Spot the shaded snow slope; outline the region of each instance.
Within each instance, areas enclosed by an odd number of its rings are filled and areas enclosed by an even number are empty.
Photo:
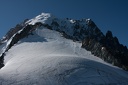
[[[55,31],[44,28],[38,28],[34,33],[34,35],[31,35],[21,40],[16,44],[7,52],[6,51],[5,61],[5,65],[0,71],[0,85],[127,85],[128,83],[128,73],[118,68],[106,63],[100,59],[94,56],[89,52],[84,49],[81,48],[81,43],[79,42],[74,42],[70,40],[63,38],[61,34]]]

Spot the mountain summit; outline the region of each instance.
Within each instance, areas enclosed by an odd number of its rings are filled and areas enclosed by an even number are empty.
[[[120,44],[117,37],[113,37],[112,32],[108,31],[105,36],[96,25],[90,18],[86,19],[76,20],[68,18],[64,19],[60,19],[51,14],[47,13],[43,13],[30,20],[27,19],[21,23],[16,25],[16,27],[10,29],[5,36],[1,39],[0,44],[0,53],[1,51],[0,60],[0,81],[1,85],[58,85],[128,85],[128,74],[125,70],[128,70],[128,51],[127,47]]]

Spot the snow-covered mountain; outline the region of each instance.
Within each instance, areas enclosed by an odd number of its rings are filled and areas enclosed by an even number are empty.
[[[109,46],[111,42],[113,42],[113,35],[112,37],[110,30],[105,36],[99,29],[91,19],[74,20],[72,19],[59,19],[52,15],[48,13],[42,13],[42,14],[32,19],[26,21],[26,20],[21,24],[19,24],[5,35],[1,41],[0,50],[1,54],[0,61],[2,69],[1,67],[0,72],[0,85],[127,85],[128,83],[128,72],[123,70],[122,69],[112,65],[105,62],[104,63],[104,59],[106,61],[110,63],[115,63],[114,59],[115,60],[117,60],[115,64],[123,65],[125,69],[127,65],[128,64],[123,64],[121,59],[120,63],[117,58],[108,51],[111,49],[108,49],[110,46],[107,47],[106,40],[112,40],[108,43]],[[118,39],[114,42],[117,43]],[[126,47],[122,46],[122,49]],[[106,55],[107,56],[106,60],[105,59]],[[124,52],[122,50],[120,52]],[[97,53],[100,52],[99,54]],[[93,53],[94,55],[91,54]]]

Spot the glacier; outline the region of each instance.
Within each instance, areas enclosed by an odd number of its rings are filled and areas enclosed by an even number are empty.
[[[128,72],[123,70],[122,69],[112,65],[105,62],[101,59],[91,54],[91,52],[86,50],[83,48],[81,48],[82,43],[78,41],[74,41],[70,39],[63,37],[62,33],[59,32],[54,30],[48,29],[47,27],[41,26],[42,27],[37,27],[32,33],[34,34],[21,39],[9,49],[4,57],[4,62],[5,66],[4,67],[0,69],[0,85],[127,85],[128,83]],[[45,23],[47,23],[46,22],[51,24],[51,20],[56,17],[51,17],[51,15],[47,13],[42,13],[42,14],[33,19],[30,20],[25,23],[28,24],[33,25],[38,22]],[[15,35],[10,38],[5,46],[8,46],[10,42]],[[62,23],[74,23],[73,19]],[[72,35],[72,29],[68,29],[68,33]],[[23,29],[16,33],[16,34],[21,32]]]

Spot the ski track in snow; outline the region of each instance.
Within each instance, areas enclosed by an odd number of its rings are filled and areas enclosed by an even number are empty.
[[[66,39],[62,37],[60,33],[44,28],[40,28],[40,29],[35,30],[34,35],[27,36],[29,37],[21,40],[6,53],[5,60],[5,67],[3,67],[0,71],[0,85],[127,85],[128,83],[128,73],[116,67],[104,62],[104,61],[95,56],[94,56],[89,52],[84,49],[81,48],[81,43]]]

